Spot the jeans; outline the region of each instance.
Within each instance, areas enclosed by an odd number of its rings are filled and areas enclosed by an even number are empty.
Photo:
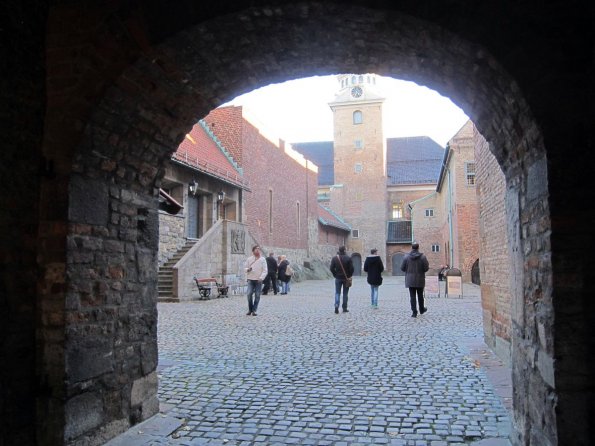
[[[281,293],[286,294],[288,293],[289,289],[289,281],[287,282],[283,281],[279,281],[281,282]]]
[[[375,285],[370,285],[371,289],[371,305],[373,306],[377,306],[378,304],[378,300],[379,286]]]
[[[343,287],[343,301],[342,306],[343,310],[347,309],[348,301],[348,294],[349,288],[344,285],[344,280],[339,278],[335,278],[335,308],[338,308],[340,303],[341,289]]]
[[[420,313],[424,308],[424,300],[423,293],[424,287],[415,288],[417,287],[409,287],[411,311],[415,314],[419,313],[416,306],[416,293],[417,295],[417,302],[419,306]]]
[[[247,294],[248,306],[249,312],[256,312],[258,307],[259,302],[261,293],[262,283],[257,280],[248,280],[247,287]],[[254,301],[252,296],[254,295]]]

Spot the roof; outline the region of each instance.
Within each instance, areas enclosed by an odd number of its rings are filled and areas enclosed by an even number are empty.
[[[319,204],[318,207],[318,218],[319,222],[323,225],[332,227],[349,232],[351,231],[351,226],[344,222],[344,220],[331,210]]]
[[[231,184],[241,187],[246,187],[247,185],[244,179],[242,170],[217,138],[211,131],[203,120],[193,126],[192,130],[187,134],[172,157],[173,160]]]
[[[334,147],[332,141],[323,141],[319,142],[311,142],[293,143],[291,144],[294,149],[304,155],[304,157],[314,162],[318,167],[318,184],[321,186],[334,184]]]
[[[410,184],[436,184],[438,180],[444,154],[444,150],[440,145],[430,138],[426,136],[421,136],[417,137],[387,138],[387,182],[389,185]]]

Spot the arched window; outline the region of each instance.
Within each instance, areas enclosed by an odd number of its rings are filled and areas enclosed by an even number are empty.
[[[353,112],[353,124],[362,124],[363,120],[363,115],[361,111],[357,110]]]
[[[355,84],[357,80],[356,76],[352,76],[351,81],[352,84]]]
[[[361,75],[359,77],[359,82],[362,83],[364,82],[364,77],[365,76]]]

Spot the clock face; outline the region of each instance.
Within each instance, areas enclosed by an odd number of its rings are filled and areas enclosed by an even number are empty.
[[[358,98],[362,96],[363,92],[362,88],[358,86],[356,86],[351,89],[351,94],[354,98]]]

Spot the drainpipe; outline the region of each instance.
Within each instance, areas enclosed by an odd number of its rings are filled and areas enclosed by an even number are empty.
[[[449,263],[450,267],[454,267],[453,262],[454,257],[453,242],[453,228],[452,213],[453,215],[452,208],[452,192],[451,173],[450,168],[447,173],[448,175],[448,207],[449,207],[448,211],[449,225],[449,238],[450,242],[449,251],[450,259]]]

